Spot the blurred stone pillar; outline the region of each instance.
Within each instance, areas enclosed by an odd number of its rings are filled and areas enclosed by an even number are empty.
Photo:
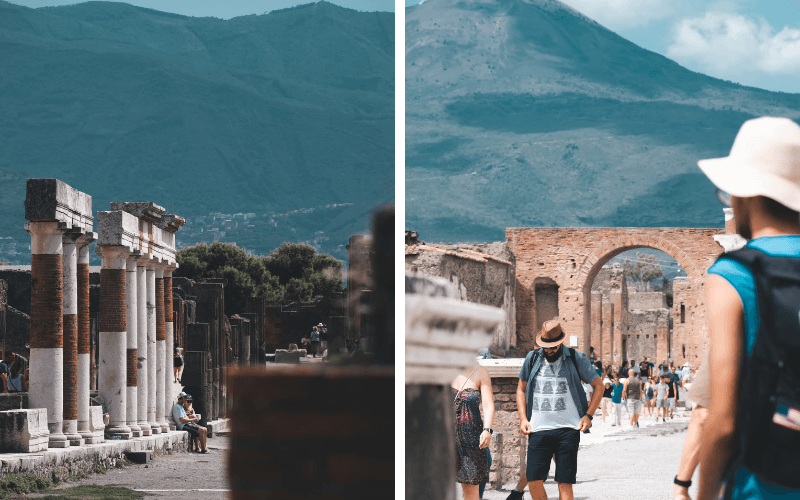
[[[445,500],[455,500],[457,496],[455,485],[455,440],[453,400],[450,385],[453,379],[466,368],[477,365],[477,350],[491,346],[493,331],[506,319],[502,309],[461,301],[453,284],[442,278],[408,273],[406,277],[405,315],[406,347],[405,393],[406,449],[406,499],[434,498]]]
[[[129,254],[126,263],[126,292],[127,300],[126,311],[127,325],[126,348],[126,387],[127,393],[126,410],[127,414],[126,418],[128,427],[132,430],[132,437],[142,437],[142,430],[138,423],[138,318],[139,314],[138,301],[138,282],[137,265],[139,257],[138,252]]]
[[[89,247],[90,243],[97,239],[96,233],[87,233],[78,238],[77,281],[78,321],[77,356],[77,415],[78,433],[83,439],[85,444],[93,444],[98,442],[91,429],[90,414],[90,369],[91,365],[90,310],[90,276]]]

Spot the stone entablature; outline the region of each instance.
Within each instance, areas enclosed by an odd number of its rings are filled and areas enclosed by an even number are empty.
[[[92,232],[93,225],[92,206],[92,197],[87,194],[77,190],[57,179],[28,179],[25,203],[25,219],[32,222],[49,221],[56,221],[63,224],[62,229],[85,233]]]

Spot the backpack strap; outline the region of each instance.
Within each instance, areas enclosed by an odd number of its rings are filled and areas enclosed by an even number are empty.
[[[577,363],[575,357],[575,350],[568,347],[565,348],[569,351],[570,356],[569,356],[571,360],[576,372],[580,378],[580,374],[578,370]]]

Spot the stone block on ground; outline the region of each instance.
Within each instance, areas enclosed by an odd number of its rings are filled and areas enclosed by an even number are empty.
[[[49,433],[47,423],[47,410],[42,408],[35,409],[23,409],[0,411],[0,452],[7,453],[33,453],[48,450]]]
[[[300,350],[290,351],[281,349],[277,349],[275,353],[275,362],[280,363],[299,364],[300,362],[301,352],[305,353],[305,350]]]
[[[150,461],[151,457],[151,450],[143,450],[141,451],[129,451],[125,453],[126,457],[132,462],[138,464],[146,464]]]
[[[86,444],[96,444],[104,442],[104,432],[105,426],[103,422],[103,411],[101,406],[90,406],[90,430],[93,434],[93,438],[87,438],[85,441]]]

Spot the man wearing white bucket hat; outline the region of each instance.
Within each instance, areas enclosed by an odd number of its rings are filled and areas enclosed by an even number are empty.
[[[800,499],[800,476],[797,472],[800,454],[800,385],[795,382],[800,374],[800,358],[792,355],[800,345],[800,167],[800,126],[788,119],[765,117],[744,122],[728,157],[700,161],[698,165],[716,186],[719,199],[733,208],[737,232],[749,242],[742,249],[723,254],[709,269],[706,285],[711,344],[710,361],[711,395],[700,457],[699,500],[719,499],[721,486],[726,486],[726,499]]]

